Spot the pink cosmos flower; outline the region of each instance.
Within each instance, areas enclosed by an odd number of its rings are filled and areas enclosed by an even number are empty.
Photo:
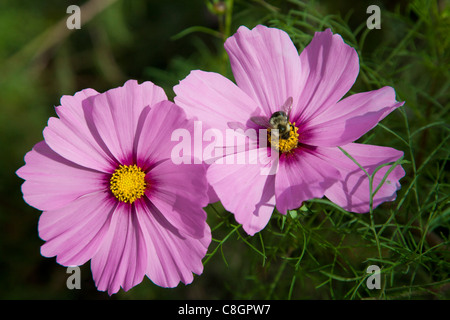
[[[141,282],[145,274],[156,284],[163,287],[175,287],[180,281],[186,284],[193,282],[193,273],[201,274],[203,270],[202,260],[212,239],[203,208],[208,204],[206,173],[202,165],[174,165],[170,159],[172,144],[170,140],[172,131],[178,128],[192,129],[182,109],[168,101],[163,89],[149,82],[139,84],[132,79],[122,86],[101,94],[91,89],[85,89],[72,96],[63,96],[56,111],[59,118],[50,118],[43,132],[45,140],[38,143],[25,156],[26,164],[16,172],[24,181],[22,190],[25,202],[38,209],[44,211],[39,220],[38,228],[40,237],[45,241],[41,249],[41,255],[48,257],[56,256],[57,263],[66,266],[79,266],[90,260],[93,277],[98,290],[114,294],[122,287],[126,291]]]
[[[216,162],[210,165],[207,174],[208,180],[226,209],[234,214],[236,219],[250,235],[262,230],[268,222],[275,207],[284,215],[289,210],[299,208],[304,201],[325,196],[346,210],[359,213],[368,212],[370,203],[369,180],[364,172],[337,147],[347,151],[370,175],[380,165],[396,161],[403,156],[403,152],[387,147],[353,143],[392,111],[405,103],[396,101],[394,88],[388,87],[356,94],[343,98],[355,82],[359,71],[359,60],[355,50],[343,42],[341,35],[333,34],[329,29],[315,34],[310,44],[299,54],[289,37],[284,31],[259,25],[252,30],[242,27],[226,41],[225,48],[229,56],[236,84],[221,75],[197,70],[193,71],[174,88],[176,95],[175,102],[185,110],[189,118],[197,119],[210,128],[223,131],[232,128],[264,128],[256,118],[261,117],[269,119],[286,104],[291,106],[288,116],[290,130],[280,136],[279,143],[270,145],[271,150],[279,151],[279,160],[270,162],[269,166],[278,165],[276,174],[270,175],[261,174],[261,166],[268,166],[262,161],[242,163]],[[400,187],[399,180],[406,173],[399,164],[389,174],[387,179],[372,199],[374,208],[383,202],[394,200]],[[373,182],[374,189],[381,181],[392,165],[388,165],[376,172]],[[228,153],[225,158],[236,155]]]

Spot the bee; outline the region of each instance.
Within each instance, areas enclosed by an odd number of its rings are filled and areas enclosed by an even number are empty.
[[[251,121],[258,125],[262,126],[267,129],[278,129],[279,138],[284,139],[288,139],[291,131],[291,126],[289,122],[289,118],[292,107],[293,100],[290,96],[280,108],[280,110],[273,113],[270,118],[262,116],[255,116],[250,118]]]

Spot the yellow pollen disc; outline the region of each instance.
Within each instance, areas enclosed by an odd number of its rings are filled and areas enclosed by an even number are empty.
[[[285,139],[281,138],[277,141],[277,140],[273,141],[271,140],[271,136],[270,129],[268,129],[268,141],[271,145],[271,146],[282,153],[288,153],[290,152],[298,146],[298,137],[299,139],[298,129],[295,125],[295,121],[294,123],[289,123],[291,127],[291,129],[289,133],[289,138]]]
[[[115,171],[112,175],[110,181],[110,189],[115,197],[120,201],[127,203],[132,203],[144,195],[146,187],[145,177],[145,173],[141,169],[135,165],[120,165]]]

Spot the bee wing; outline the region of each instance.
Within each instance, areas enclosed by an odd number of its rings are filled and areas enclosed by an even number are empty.
[[[246,130],[246,128],[242,123],[236,122],[227,122],[228,127],[234,130],[241,129],[244,131]]]
[[[281,107],[281,111],[284,111],[288,117],[289,120],[290,113],[292,109],[293,102],[293,98],[292,97],[288,97],[284,104]]]
[[[256,124],[261,126],[265,128],[270,128],[271,126],[268,118],[263,116],[254,116],[249,119]]]

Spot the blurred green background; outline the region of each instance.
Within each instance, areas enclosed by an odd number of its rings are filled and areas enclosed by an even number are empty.
[[[217,205],[208,208],[209,220],[214,229],[209,258],[204,273],[188,286],[180,285],[174,289],[161,289],[147,279],[127,293],[121,291],[112,297],[95,289],[88,263],[82,267],[82,290],[68,290],[66,286],[66,269],[50,259],[41,256],[37,224],[40,212],[23,202],[20,187],[22,181],[14,173],[23,163],[23,157],[42,137],[42,131],[62,95],[72,95],[83,88],[93,88],[100,92],[122,85],[128,79],[149,80],[164,88],[169,98],[173,97],[172,87],[194,69],[213,71],[232,77],[223,46],[223,38],[233,34],[239,25],[254,26],[259,23],[282,28],[287,31],[300,51],[308,43],[314,32],[330,27],[358,50],[361,61],[361,72],[353,91],[375,90],[382,85],[392,85],[401,99],[406,101],[410,128],[406,128],[400,111],[394,114],[374,131],[378,135],[366,137],[368,141],[401,149],[412,165],[405,165],[407,175],[402,182],[403,188],[398,197],[404,200],[402,220],[434,222],[434,226],[418,223],[425,235],[434,230],[440,252],[430,251],[430,262],[412,260],[415,272],[393,269],[390,278],[397,290],[392,292],[394,298],[429,297],[448,298],[448,263],[435,264],[444,254],[444,262],[448,257],[448,230],[449,220],[448,189],[449,57],[449,14],[448,1],[310,1],[305,4],[299,1],[226,1],[228,8],[221,1],[181,0],[159,1],[154,0],[64,1],[1,0],[0,6],[0,197],[0,299],[155,299],[294,298],[305,299],[360,298],[376,296],[366,292],[354,295],[347,294],[358,284],[331,274],[338,268],[326,271],[314,265],[326,261],[346,271],[342,264],[328,261],[335,251],[326,246],[308,246],[310,263],[306,253],[305,267],[290,258],[292,253],[306,247],[306,242],[298,239],[319,232],[316,221],[331,221],[330,238],[358,241],[360,234],[352,219],[336,218],[339,213],[322,204],[312,205],[284,220],[276,217],[262,234],[249,240],[237,230],[225,241],[221,242],[233,228],[233,219]],[[365,24],[368,16],[365,9],[373,3],[381,7],[381,29],[369,31]],[[66,29],[67,7],[73,4],[81,6],[81,30]],[[295,218],[310,229],[291,229],[284,235],[299,231],[290,237],[278,238],[285,230],[280,225]],[[357,252],[347,248],[348,263],[358,260],[350,269],[359,274],[365,273]],[[422,190],[418,187],[419,179],[412,181],[417,169],[424,163]],[[417,202],[434,209],[432,219],[430,211],[417,210]],[[392,205],[381,216],[392,222]],[[425,249],[434,247],[429,242],[425,242]],[[373,243],[369,241],[367,247],[371,253]],[[408,146],[402,145],[401,136],[407,141]],[[421,200],[422,193],[432,195]],[[417,133],[412,140],[409,130]],[[418,252],[415,247],[406,252]]]

